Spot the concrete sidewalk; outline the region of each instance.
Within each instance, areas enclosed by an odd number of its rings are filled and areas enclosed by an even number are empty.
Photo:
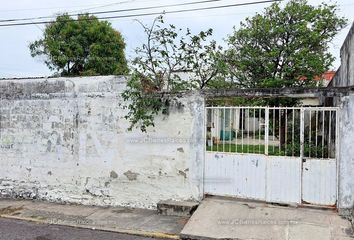
[[[155,210],[134,209],[115,207],[99,207],[75,205],[66,205],[25,200],[8,200],[0,199],[0,217],[7,218],[24,220],[42,223],[68,226],[101,230],[130,234],[148,237],[163,238],[178,239],[179,234],[185,224],[188,220],[188,217],[166,216],[157,214]]]
[[[322,210],[316,209],[274,206],[269,204],[244,201],[237,201],[233,199],[229,199],[212,197],[204,200],[190,219],[182,231],[180,236],[190,239],[226,239],[249,240],[317,240],[353,240],[352,229],[351,223],[347,220],[342,218],[333,210]]]

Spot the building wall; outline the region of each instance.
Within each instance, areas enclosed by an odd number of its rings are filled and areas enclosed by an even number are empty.
[[[203,128],[204,124],[204,99],[197,94],[188,95],[181,99],[183,107],[171,107],[170,115],[160,115],[155,119],[156,127],[148,129],[148,133],[141,133],[140,130],[128,131],[129,122],[124,118],[126,113],[120,94],[125,88],[125,78],[108,76],[102,77],[0,80],[0,197],[17,197],[42,199],[52,201],[99,205],[114,205],[150,208],[155,206],[158,201],[166,199],[184,200],[189,199],[200,200],[203,194],[204,144]],[[338,206],[343,209],[352,207],[354,200],[354,124],[354,95],[337,100],[341,110],[340,116],[338,160],[339,168],[339,193]]]
[[[339,167],[338,171],[339,175],[339,186],[338,207],[341,209],[347,209],[353,207],[354,199],[354,137],[354,94],[342,98],[338,104],[340,108],[339,115],[339,138],[338,161]]]
[[[0,197],[19,197],[43,199],[53,201],[100,205],[116,205],[149,208],[154,207],[159,200],[170,199],[182,200],[187,199],[199,200],[202,196],[202,184],[204,144],[203,139],[203,117],[204,100],[198,95],[190,95],[182,98],[183,108],[171,107],[170,115],[161,115],[156,118],[156,128],[148,128],[148,133],[143,133],[138,130],[128,131],[129,122],[124,118],[126,113],[120,94],[124,89],[126,80],[120,77],[108,76],[102,77],[2,80],[0,84]]]
[[[330,85],[338,87],[354,86],[354,24],[353,24],[341,48],[340,53],[341,61],[341,65],[336,74]]]
[[[320,103],[320,99],[318,98],[305,98],[300,100],[300,105],[303,106],[318,106],[322,105]]]
[[[339,116],[339,136],[338,163],[339,186],[338,193],[338,206],[344,215],[349,212],[344,210],[352,208],[354,203],[354,137],[354,94],[350,94],[347,96],[334,98],[333,101],[334,105],[340,107]],[[336,87],[349,87],[354,86],[354,24],[353,24],[341,48],[340,56],[341,58],[341,65],[330,85]]]

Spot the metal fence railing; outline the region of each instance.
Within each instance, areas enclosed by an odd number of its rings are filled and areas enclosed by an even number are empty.
[[[262,154],[269,155],[311,158],[335,158],[337,138],[337,108],[329,107],[245,107],[206,107],[206,139],[207,151]]]

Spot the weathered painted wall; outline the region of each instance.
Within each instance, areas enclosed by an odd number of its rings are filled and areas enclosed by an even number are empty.
[[[207,152],[205,156],[205,191],[209,194],[229,196],[240,198],[252,199],[270,202],[287,203],[301,203],[301,159],[292,157],[268,156],[261,154],[241,154],[229,153]],[[286,187],[282,184],[286,181]]]
[[[341,48],[340,55],[341,61],[341,65],[339,69],[338,69],[334,78],[330,84],[332,86],[340,87],[349,86],[354,86],[354,24],[353,24]]]
[[[349,214],[346,210],[352,208],[354,204],[354,94],[349,94],[348,96],[342,97],[335,97],[333,100],[334,105],[340,107],[339,116],[339,147],[337,155],[338,161],[338,206],[342,214]],[[330,86],[339,87],[347,87],[354,86],[354,24],[353,24],[341,48],[340,56],[341,58],[341,65],[332,81],[331,81]]]
[[[197,95],[189,95],[181,100],[184,106],[180,109],[172,108],[169,116],[161,115],[156,120],[156,128],[150,128],[145,135],[138,130],[130,132],[126,130],[129,124],[124,118],[125,111],[122,107],[122,101],[120,94],[125,87],[125,79],[112,76],[101,77],[37,79],[0,80],[0,197],[14,197],[37,198],[53,201],[100,205],[116,205],[140,207],[154,207],[159,200],[170,199],[198,199],[202,198],[203,150],[203,115],[204,99]]]
[[[339,186],[338,207],[342,209],[349,208],[353,208],[354,198],[354,95],[350,95],[342,98],[339,104],[340,109],[339,122],[339,147],[338,151],[339,167]]]

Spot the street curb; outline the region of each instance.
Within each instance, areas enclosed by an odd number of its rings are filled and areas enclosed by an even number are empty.
[[[125,234],[138,236],[145,237],[153,238],[174,239],[180,239],[179,235],[166,233],[158,232],[153,232],[137,230],[119,229],[115,229],[100,227],[98,228],[94,226],[90,226],[70,224],[62,224],[52,223],[45,220],[38,219],[32,218],[21,217],[9,215],[0,215],[1,218],[9,219],[26,221],[35,223],[40,224],[56,225],[61,226],[65,226],[84,229],[96,230],[109,232]]]

